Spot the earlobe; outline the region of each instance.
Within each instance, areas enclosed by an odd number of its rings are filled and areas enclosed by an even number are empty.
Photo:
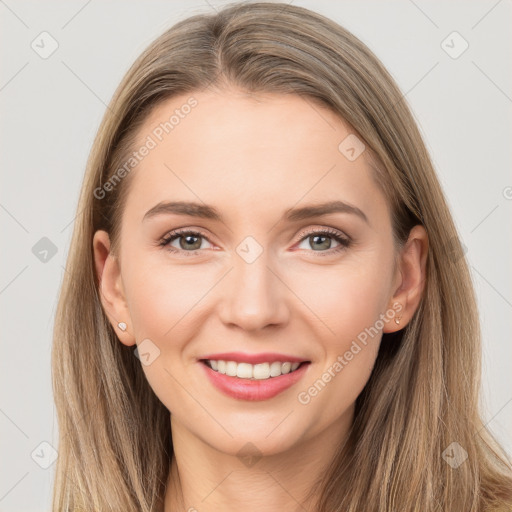
[[[388,322],[383,330],[385,333],[395,332],[405,327],[413,316],[418,307],[422,297],[425,286],[428,249],[428,236],[426,230],[422,225],[416,225],[411,229],[408,240],[401,252],[399,266],[400,281],[390,301],[392,303],[400,303],[403,307],[396,314],[393,322]]]
[[[124,294],[119,266],[116,258],[110,251],[110,241],[108,233],[103,230],[99,230],[94,234],[93,241],[93,247],[96,272],[98,279],[98,291],[103,308],[120,341],[127,346],[131,346],[135,344],[135,339],[129,326],[129,313]]]

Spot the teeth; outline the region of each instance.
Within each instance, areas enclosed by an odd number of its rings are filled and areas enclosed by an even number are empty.
[[[212,369],[226,375],[246,379],[262,380],[278,376],[292,372],[298,368],[300,364],[299,362],[284,362],[262,363],[253,365],[248,363],[236,363],[235,361],[209,360],[207,362]]]

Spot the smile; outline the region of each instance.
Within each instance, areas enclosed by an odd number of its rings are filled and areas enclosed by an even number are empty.
[[[252,364],[243,362],[239,363],[235,361],[213,360],[206,360],[205,362],[211,368],[219,373],[234,377],[245,379],[249,379],[262,380],[281,376],[281,375],[290,373],[298,369],[301,363],[297,362],[285,362],[275,361],[271,363],[267,362],[256,364]]]
[[[238,363],[234,361],[214,360],[200,360],[199,363],[210,382],[214,387],[225,395],[239,400],[260,401],[270,399],[283,392],[303,378],[311,364],[309,361],[299,362],[279,362],[251,364],[247,363]]]

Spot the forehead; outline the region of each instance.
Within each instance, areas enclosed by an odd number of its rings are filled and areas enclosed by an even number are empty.
[[[131,172],[134,174],[126,207],[133,216],[141,220],[145,212],[160,201],[179,200],[201,202],[216,205],[220,211],[245,212],[257,218],[274,213],[278,215],[299,202],[308,203],[342,200],[356,205],[370,216],[382,216],[380,209],[388,207],[373,180],[364,153],[355,159],[349,159],[343,149],[347,137],[354,137],[348,125],[332,111],[316,102],[297,95],[271,94],[247,94],[239,91],[219,92],[208,91],[176,96],[161,103],[149,115],[138,134],[136,148],[151,147]]]

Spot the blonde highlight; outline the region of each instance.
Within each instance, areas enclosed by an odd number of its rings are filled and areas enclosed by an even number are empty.
[[[121,344],[101,305],[101,276],[96,275],[92,246],[93,233],[104,228],[111,236],[113,254],[119,253],[121,219],[131,182],[130,172],[100,199],[94,192],[103,188],[127,159],[136,144],[140,127],[153,109],[168,98],[210,88],[260,93],[294,94],[332,110],[347,122],[370,150],[365,157],[389,203],[396,245],[402,245],[414,224],[422,224],[430,235],[424,296],[411,322],[395,335],[384,335],[374,371],[356,403],[356,417],[348,440],[337,448],[323,478],[311,492],[318,494],[318,512],[374,512],[417,511],[485,512],[512,508],[512,464],[483,423],[479,409],[481,336],[474,290],[458,234],[429,155],[403,94],[379,60],[359,39],[333,21],[304,8],[278,3],[257,2],[228,5],[214,15],[199,14],[181,21],[157,38],[132,65],[113,96],[94,142],[87,165],[55,321],[52,360],[53,383],[60,433],[52,511],[92,510],[161,511],[172,453],[168,411],[151,389],[132,349]],[[455,471],[441,458],[442,451],[455,440],[469,453],[467,461]]]

